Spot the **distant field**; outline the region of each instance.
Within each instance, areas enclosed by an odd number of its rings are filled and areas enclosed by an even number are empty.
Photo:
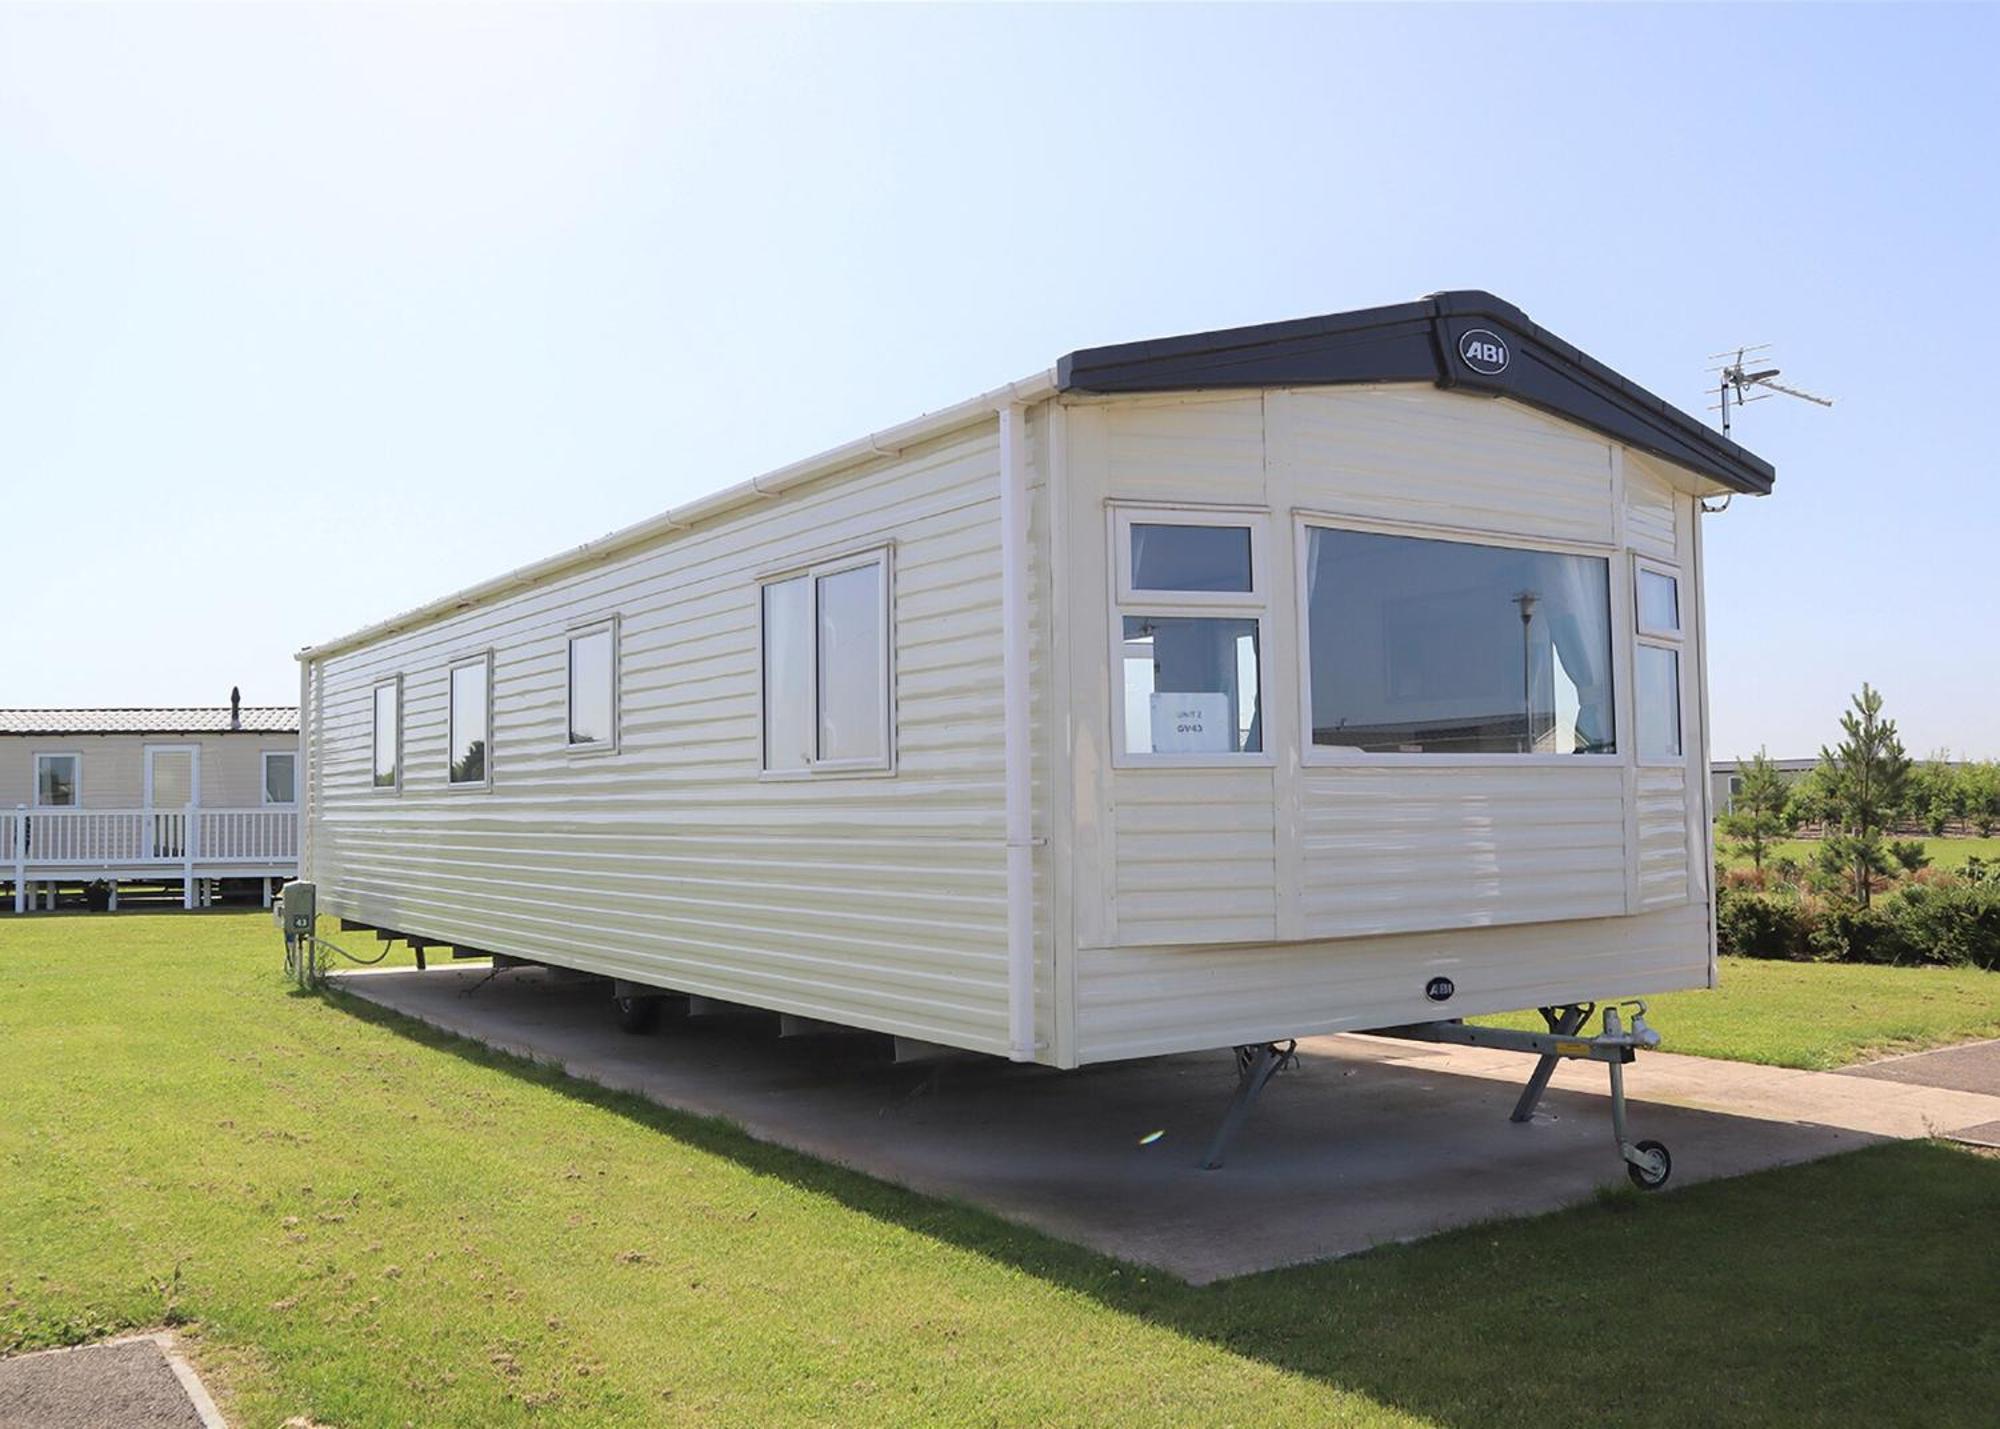
[[[1719,988],[1649,997],[1649,1020],[1663,1035],[1663,1050],[1815,1070],[1841,1066],[1872,1056],[2000,1035],[2000,973],[1977,970],[1785,962],[1746,958],[1722,958]],[[1476,1021],[1541,1030],[1540,1015],[1531,1011]]]
[[[2000,861],[2000,838],[1956,837],[1926,837],[1922,839],[1934,867],[1945,869],[1962,868],[1968,860],[1975,857],[1988,862]],[[1775,845],[1766,855],[1767,869],[1773,860],[1788,857],[1802,864],[1809,863],[1817,851],[1820,842],[1815,839],[1790,839]],[[1718,832],[1717,841],[1718,855],[1727,868],[1746,868],[1752,865],[1748,856],[1733,851],[1729,840]]]

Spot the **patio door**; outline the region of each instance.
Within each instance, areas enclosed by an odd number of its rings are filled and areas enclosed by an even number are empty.
[[[180,859],[186,855],[188,806],[199,803],[199,746],[148,745],[145,750],[145,800],[151,857],[162,859]]]

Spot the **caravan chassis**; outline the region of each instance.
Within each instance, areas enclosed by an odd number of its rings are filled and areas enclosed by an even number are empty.
[[[1629,1030],[1624,1024],[1617,1004],[1603,1007],[1603,1032],[1593,1037],[1580,1034],[1597,1007],[1590,1002],[1539,1008],[1549,1030],[1543,1033],[1474,1025],[1453,1019],[1376,1029],[1371,1035],[1536,1054],[1538,1061],[1509,1118],[1514,1123],[1530,1122],[1558,1062],[1568,1059],[1601,1061],[1608,1066],[1613,1134],[1630,1179],[1643,1191],[1664,1187],[1671,1174],[1671,1157],[1665,1145],[1655,1140],[1631,1141],[1627,1128],[1624,1066],[1634,1060],[1638,1050],[1658,1047],[1660,1035],[1645,1023],[1646,1003],[1636,1000],[1621,1005],[1635,1009]],[[1229,1146],[1267,1084],[1279,1072],[1296,1064],[1295,1041],[1237,1046],[1238,1089],[1201,1163],[1205,1170],[1219,1169]]]

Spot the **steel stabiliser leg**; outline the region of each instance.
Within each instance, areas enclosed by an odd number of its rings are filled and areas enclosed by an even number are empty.
[[[1512,1123],[1524,1123],[1530,1121],[1561,1058],[1554,1055],[1542,1055],[1510,1116]],[[1542,1008],[1542,1014],[1552,1033],[1561,1036],[1568,1036],[1578,1032],[1593,1010],[1589,1004],[1576,1004],[1559,1009]]]
[[[1295,1061],[1295,1041],[1282,1044],[1271,1043],[1236,1047],[1239,1078],[1238,1089],[1218,1128],[1202,1161],[1202,1169],[1213,1170],[1221,1167],[1228,1147],[1238,1133],[1264,1087],[1276,1073]]]

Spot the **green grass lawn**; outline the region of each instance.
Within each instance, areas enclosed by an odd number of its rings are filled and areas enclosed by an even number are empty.
[[[1719,988],[1648,997],[1650,1023],[1663,1034],[1663,1050],[1816,1070],[1840,1066],[1875,1056],[2000,1035],[2000,974],[1976,969],[1910,968],[1723,958]],[[1537,1013],[1530,1011],[1476,1021],[1541,1030],[1544,1025]]]
[[[1926,837],[1920,838],[1935,868],[1956,870],[1963,867],[1969,859],[1976,857],[1988,863],[2000,861],[2000,837]],[[1808,868],[1820,847],[1817,839],[1790,839],[1779,842],[1766,852],[1766,867],[1779,858],[1790,858]],[[1718,834],[1717,846],[1718,854],[1726,868],[1747,868],[1751,866],[1750,857],[1734,850],[1730,840]]]
[[[1824,1163],[1460,1232],[1351,1259],[1198,1289],[1040,1236],[481,1049],[354,1002],[287,991],[270,922],[261,913],[0,919],[0,1352],[55,1345],[169,1320],[186,1324],[196,1360],[228,1394],[234,1422],[263,1427],[299,1414],[335,1426],[713,1423],[1730,1423],[1984,1423],[2000,1394],[2000,1161],[1930,1143],[1880,1147]]]

